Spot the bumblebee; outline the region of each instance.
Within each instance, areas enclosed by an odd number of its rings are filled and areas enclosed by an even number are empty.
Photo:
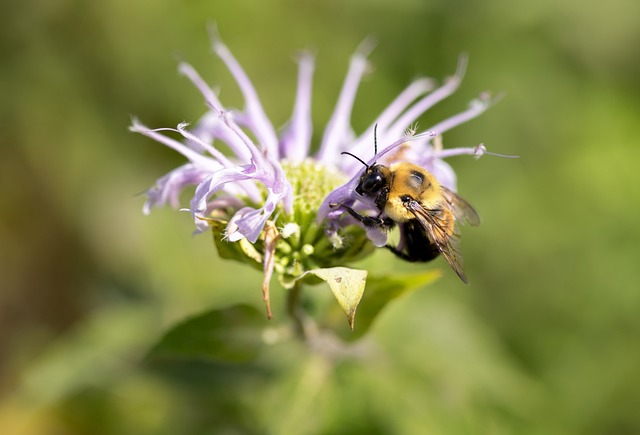
[[[432,174],[420,166],[407,162],[400,162],[387,166],[375,163],[370,166],[353,154],[345,152],[367,166],[356,188],[356,193],[373,201],[380,212],[377,216],[362,215],[349,206],[338,204],[352,216],[367,227],[377,227],[387,231],[399,226],[400,240],[398,246],[386,245],[386,248],[402,259],[412,262],[426,262],[432,260],[441,254],[463,282],[468,284],[459,247],[460,238],[459,225],[465,221],[472,225],[479,225],[480,217],[471,205],[455,193],[441,185]]]

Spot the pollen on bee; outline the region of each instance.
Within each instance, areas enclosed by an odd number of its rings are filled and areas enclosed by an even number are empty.
[[[398,196],[390,197],[385,207],[384,212],[394,221],[400,223],[405,222],[414,218],[413,213],[407,208],[403,199],[407,195]]]

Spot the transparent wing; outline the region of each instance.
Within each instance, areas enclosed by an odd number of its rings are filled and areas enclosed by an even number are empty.
[[[443,187],[442,186],[443,195],[447,201],[452,212],[453,212],[456,222],[461,223],[467,222],[471,225],[476,226],[480,224],[481,220],[479,215],[473,207],[465,200],[453,192]]]
[[[455,224],[451,233],[446,232],[451,225],[442,218],[441,210],[427,210],[418,201],[410,201],[406,206],[415,216],[418,221],[424,228],[429,238],[437,247],[440,252],[462,281],[466,284],[469,282],[464,271],[463,258],[459,249],[460,241],[460,234]],[[475,214],[476,218],[479,215]]]

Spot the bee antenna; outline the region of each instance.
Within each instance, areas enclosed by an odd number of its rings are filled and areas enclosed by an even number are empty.
[[[377,124],[378,126],[377,122],[374,126],[374,156],[377,155]]]
[[[369,165],[361,159],[353,154],[349,152],[344,151],[340,153],[342,154],[340,155],[348,155],[354,158],[360,162],[368,169],[369,169]]]

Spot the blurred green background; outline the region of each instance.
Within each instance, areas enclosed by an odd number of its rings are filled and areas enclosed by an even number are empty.
[[[639,198],[640,164],[640,3],[634,0],[537,2],[380,0],[376,1],[133,1],[30,0],[4,4],[1,24],[0,243],[0,432],[16,434],[238,434],[243,433],[640,434]],[[281,126],[289,117],[295,89],[295,52],[308,47],[317,54],[313,105],[316,140],[331,112],[352,52],[365,37],[373,36],[378,43],[370,58],[374,70],[360,88],[352,123],[361,130],[414,78],[423,74],[440,80],[454,71],[459,52],[469,53],[470,66],[460,91],[422,117],[423,128],[461,110],[482,91],[505,92],[505,97],[483,116],[445,135],[445,146],[473,146],[483,141],[491,151],[522,156],[516,160],[459,157],[450,161],[459,175],[459,191],[481,211],[483,226],[465,231],[463,249],[471,285],[464,287],[441,259],[429,266],[443,268],[443,279],[394,303],[378,321],[367,342],[376,349],[367,357],[335,363],[294,344],[278,344],[257,362],[236,364],[189,359],[148,364],[140,361],[171,325],[212,308],[245,302],[261,309],[259,272],[217,258],[209,236],[189,237],[194,227],[188,215],[165,208],[143,217],[141,192],[184,159],[169,149],[126,131],[132,114],[154,128],[195,120],[206,110],[200,94],[176,72],[177,59],[189,60],[212,85],[220,85],[222,102],[239,107],[240,95],[227,71],[211,52],[205,26],[212,21],[252,79],[273,122]],[[419,271],[380,252],[364,265],[371,269]],[[281,288],[273,287],[275,317],[285,318]]]

